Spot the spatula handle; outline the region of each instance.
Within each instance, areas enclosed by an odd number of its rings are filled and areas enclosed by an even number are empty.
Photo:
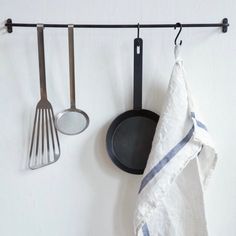
[[[134,41],[134,83],[133,102],[133,109],[138,110],[142,109],[142,64],[143,46],[143,42],[141,38],[136,38]]]
[[[41,99],[47,99],[46,82],[45,65],[44,45],[44,35],[43,33],[44,27],[42,24],[38,24],[37,27],[38,45],[38,50],[39,66],[40,84]]]

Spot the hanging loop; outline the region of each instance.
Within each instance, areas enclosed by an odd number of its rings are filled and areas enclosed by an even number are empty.
[[[137,27],[137,38],[139,38],[140,32],[140,24],[138,22]]]
[[[175,29],[178,27],[180,27],[179,31],[174,41],[175,45],[177,45],[177,40],[182,30],[182,24],[178,22],[178,24],[177,22],[174,28]],[[181,39],[179,45],[182,45],[182,41]]]

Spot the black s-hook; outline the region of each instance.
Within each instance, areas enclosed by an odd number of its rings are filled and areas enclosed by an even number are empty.
[[[180,29],[174,41],[175,45],[177,45],[177,40],[182,30],[182,24],[178,22],[178,24],[177,22],[174,28],[175,29],[178,27],[180,27]],[[179,45],[182,45],[182,41],[181,39]]]

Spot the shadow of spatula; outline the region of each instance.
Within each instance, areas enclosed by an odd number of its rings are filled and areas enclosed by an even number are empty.
[[[43,32],[44,28],[43,25],[37,25],[38,47],[39,68],[40,86],[40,90],[41,98],[36,107],[36,109],[33,127],[28,165],[30,169],[37,169],[46,166],[55,162],[59,159],[60,153],[60,147],[59,140],[56,128],[55,129],[54,116],[53,109],[51,103],[47,100],[46,80],[45,67],[44,44],[44,37]]]

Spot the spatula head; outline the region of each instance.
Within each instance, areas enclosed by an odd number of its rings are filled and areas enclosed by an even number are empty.
[[[49,101],[45,99],[41,99],[37,104],[36,109],[33,127],[31,142],[30,150],[29,159],[28,165],[30,169],[37,169],[51,164],[55,162],[59,159],[60,155],[60,147],[58,135],[56,128],[55,129],[54,115],[52,107]]]

